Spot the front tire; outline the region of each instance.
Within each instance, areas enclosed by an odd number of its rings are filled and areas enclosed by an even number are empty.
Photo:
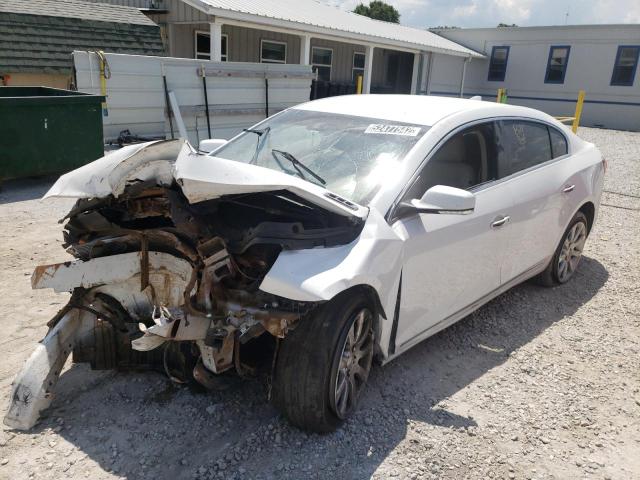
[[[545,270],[534,279],[538,284],[549,287],[556,286],[568,282],[574,275],[579,264],[588,234],[588,225],[586,216],[581,212],[577,212],[569,224],[557,248],[551,261]]]
[[[359,293],[345,292],[320,307],[305,318],[301,319],[296,328],[282,342],[277,356],[272,393],[273,403],[291,423],[301,428],[321,433],[332,432],[355,411],[369,375],[373,357],[375,312],[366,296]]]

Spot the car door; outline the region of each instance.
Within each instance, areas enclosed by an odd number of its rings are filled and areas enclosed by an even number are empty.
[[[574,210],[566,207],[566,201],[571,199],[571,195],[575,187],[575,178],[572,182],[566,137],[560,131],[543,123],[525,120],[504,120],[497,123],[497,139],[499,150],[499,167],[512,194],[514,203],[511,216],[510,241],[510,248],[505,257],[502,268],[502,277],[504,282],[515,279],[520,276],[525,277],[531,271],[546,263],[555,250],[560,236],[566,227],[569,217]]]
[[[507,246],[511,203],[510,191],[497,183],[497,155],[493,122],[485,122],[465,129],[451,136],[426,163],[402,199],[407,201],[422,196],[427,189],[436,184],[468,189],[476,195],[475,209],[470,215],[413,213],[392,223],[392,227],[405,242],[399,312],[395,344],[397,352],[447,325],[452,316],[499,288],[501,262]]]

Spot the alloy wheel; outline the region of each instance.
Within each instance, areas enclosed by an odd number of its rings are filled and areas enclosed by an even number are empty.
[[[587,236],[586,225],[581,221],[577,221],[569,231],[566,236],[558,258],[557,271],[557,277],[559,282],[564,283],[569,280],[574,273],[580,261]]]
[[[337,373],[331,401],[334,411],[340,419],[344,419],[355,409],[359,397],[363,389],[369,374],[372,362],[373,352],[373,315],[368,309],[364,308],[355,314],[341,350]]]

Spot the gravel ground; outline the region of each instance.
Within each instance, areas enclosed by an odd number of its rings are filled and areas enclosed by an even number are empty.
[[[577,276],[567,285],[547,290],[527,283],[510,290],[454,326],[429,339],[385,367],[374,368],[360,411],[337,433],[324,436],[304,433],[289,426],[266,401],[263,381],[240,381],[225,392],[201,394],[172,386],[162,374],[94,372],[82,365],[67,365],[57,389],[57,397],[49,414],[29,433],[0,430],[0,478],[81,478],[229,478],[336,478],[456,478],[581,478],[640,479],[640,148],[640,134],[582,128],[580,135],[598,145],[609,161],[605,190],[601,211]],[[4,360],[0,365],[0,403],[7,406],[11,380],[45,332],[45,322],[64,304],[69,296],[30,290],[29,277],[35,265],[65,260],[58,220],[72,204],[64,200],[38,202],[50,183],[41,181],[7,185],[0,195],[0,308],[3,327],[0,342]]]

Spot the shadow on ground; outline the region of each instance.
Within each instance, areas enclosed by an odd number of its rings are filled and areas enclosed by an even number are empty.
[[[42,198],[56,180],[58,176],[43,177],[19,179],[2,181],[0,183],[0,204],[7,204]]]
[[[63,375],[57,389],[59,396],[50,412],[37,429],[50,428],[62,423],[61,435],[106,470],[112,470],[127,478],[325,478],[368,478],[407,434],[407,421],[414,420],[445,428],[459,429],[476,425],[473,416],[459,416],[436,405],[470,384],[490,370],[506,361],[511,353],[531,341],[556,322],[573,314],[599,291],[608,278],[607,269],[596,260],[585,257],[576,276],[569,284],[549,289],[525,283],[502,295],[450,328],[423,342],[386,366],[374,368],[360,411],[336,433],[323,436],[307,434],[289,426],[266,401],[264,382],[257,380],[240,382],[226,391],[196,395],[187,388],[174,388],[160,374],[91,372],[83,366],[75,366]],[[82,472],[74,465],[67,473]]]

